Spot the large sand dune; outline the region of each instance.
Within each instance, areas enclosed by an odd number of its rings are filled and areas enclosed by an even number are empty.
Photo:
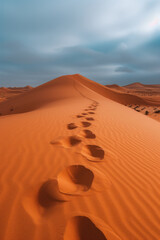
[[[153,104],[153,101],[129,93],[112,90],[79,75],[71,75],[58,78],[21,94],[12,97],[0,103],[0,131],[1,135],[0,142],[0,187],[1,191],[0,204],[0,240],[106,240],[160,240],[160,123],[121,104]]]

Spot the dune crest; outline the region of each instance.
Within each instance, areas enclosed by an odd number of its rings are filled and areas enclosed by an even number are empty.
[[[1,190],[0,205],[0,240],[83,240],[96,239],[101,240],[159,240],[160,234],[160,216],[159,212],[160,194],[159,188],[160,184],[160,163],[159,159],[160,153],[160,123],[149,117],[151,113],[147,106],[154,106],[153,99],[111,89],[94,82],[80,75],[73,75],[63,76],[19,95],[14,96],[0,103],[0,186]],[[159,115],[159,106],[154,109]],[[140,109],[145,114],[139,114]]]

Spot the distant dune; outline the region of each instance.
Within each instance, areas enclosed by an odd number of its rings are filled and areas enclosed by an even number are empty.
[[[0,88],[0,102],[10,98],[11,97],[16,95],[21,94],[28,91],[32,89],[32,88],[31,86],[28,86],[24,87],[11,87],[7,88],[3,87]]]
[[[144,84],[137,82],[135,83],[134,83],[124,86],[124,88],[137,89],[147,89],[150,88],[148,89],[153,88],[160,88],[160,84],[151,84],[153,85]]]
[[[152,115],[160,116],[158,112],[160,108],[159,95],[154,91],[151,96],[141,94],[145,92],[144,87],[140,88],[137,84],[131,87],[121,87],[114,85],[105,87],[80,75],[76,74],[59,77],[35,88],[17,89],[0,89],[1,94],[6,94],[0,104],[0,187],[1,191],[0,204],[0,240],[141,240],[159,240],[160,236],[160,189],[160,146],[160,124],[156,116],[154,120]],[[7,95],[8,90],[14,92],[12,95]],[[156,92],[160,91],[157,85]],[[154,113],[150,114],[152,109]]]
[[[147,85],[143,84],[136,82],[138,83],[134,83],[121,87],[117,85],[106,85],[106,87],[111,89],[114,91],[118,91],[118,92],[130,94],[130,95],[135,96],[135,98],[133,102],[128,102],[128,104],[124,104],[131,108],[148,116],[155,119],[156,120],[160,121],[160,84]],[[143,102],[137,101],[137,97],[145,101]]]

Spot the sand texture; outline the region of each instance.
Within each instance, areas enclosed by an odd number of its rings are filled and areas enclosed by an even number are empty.
[[[111,85],[106,85],[107,88],[111,89],[115,92],[123,94],[128,94],[134,96],[135,96],[134,101],[126,103],[123,104],[125,105],[136,111],[148,116],[160,122],[160,84],[147,85],[139,83],[135,83],[121,87],[115,84]],[[143,102],[138,100],[140,97],[143,101]]]
[[[0,240],[139,240],[160,240],[160,123],[155,120],[128,107],[129,105],[154,106],[156,100],[141,96],[126,91],[112,89],[94,82],[80,75],[76,74],[61,77],[0,102],[0,187],[1,191],[0,198]]]

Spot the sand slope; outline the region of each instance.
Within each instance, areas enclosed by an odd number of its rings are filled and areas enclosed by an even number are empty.
[[[1,103],[0,108],[4,116],[0,116],[0,187],[1,191],[0,204],[1,217],[0,222],[0,240],[47,240],[98,240],[160,240],[160,147],[160,124],[156,121],[134,111],[112,100],[111,92],[104,87],[79,75],[72,75],[53,80],[30,91]],[[14,109],[11,116],[9,108],[13,103]],[[122,95],[115,95],[119,100]]]
[[[91,90],[103,96],[120,103],[125,105],[128,104],[154,105],[154,101],[150,101],[135,95],[126,93],[122,93],[118,91],[114,91],[108,88],[90,80],[78,74],[74,74],[76,75],[71,75],[63,76],[32,89],[30,91],[10,98],[0,104],[0,115],[6,115],[15,113],[19,113],[31,111],[37,109],[53,102],[54,101],[63,100],[63,99],[79,97],[81,93],[76,88],[76,82],[79,86],[81,85],[85,86]]]
[[[121,87],[119,86],[114,84],[112,85],[107,85],[107,87],[113,90],[113,91],[130,94],[130,95],[135,96],[135,101],[134,101],[131,103],[123,104],[131,108],[136,111],[146,115],[160,122],[160,86],[159,84],[147,85],[143,84],[136,82],[138,83],[134,83]],[[139,102],[141,101],[137,102],[136,99],[138,97],[144,100],[145,101]]]

